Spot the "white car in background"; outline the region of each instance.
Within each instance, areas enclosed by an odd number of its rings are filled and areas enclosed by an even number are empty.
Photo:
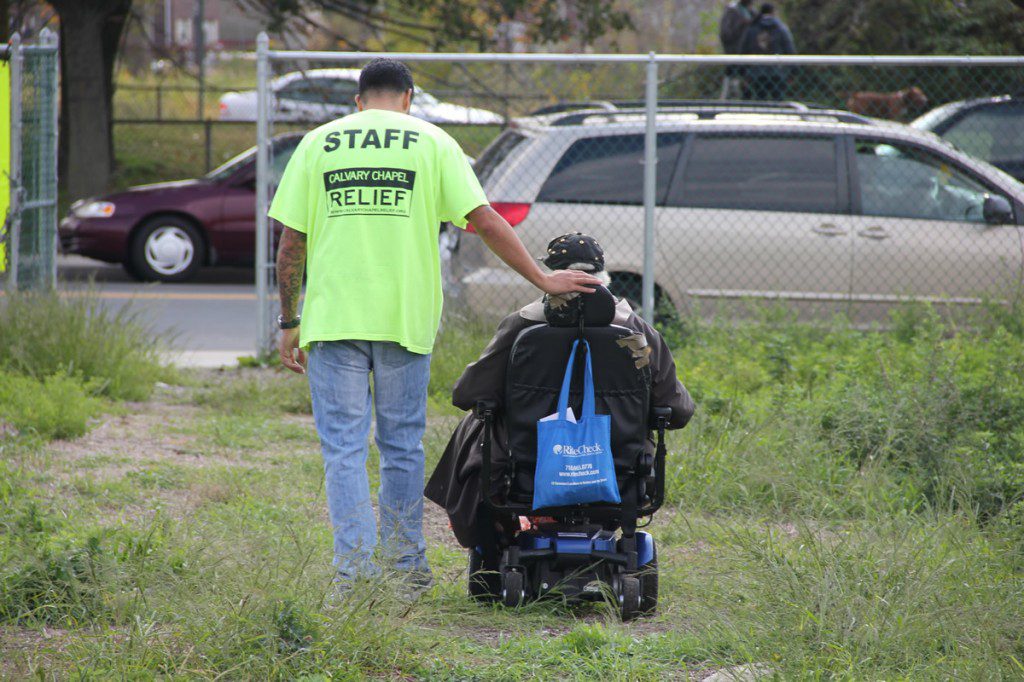
[[[358,90],[359,69],[314,69],[289,73],[272,80],[269,85],[272,95],[272,120],[283,122],[323,122],[355,112],[354,98]],[[444,102],[416,87],[410,114],[435,124],[501,125],[505,122],[501,115],[488,110]],[[225,93],[219,100],[219,118],[224,121],[256,121],[257,94],[255,90]]]

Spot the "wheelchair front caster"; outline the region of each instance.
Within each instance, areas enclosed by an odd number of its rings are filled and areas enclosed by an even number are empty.
[[[502,603],[507,607],[517,607],[521,605],[525,599],[524,578],[523,574],[515,570],[510,569],[503,572],[501,579],[502,586],[501,593]]]
[[[619,603],[619,608],[622,621],[630,621],[637,617],[641,612],[641,599],[640,582],[638,578],[630,575],[631,576],[623,576],[619,581],[617,598]]]

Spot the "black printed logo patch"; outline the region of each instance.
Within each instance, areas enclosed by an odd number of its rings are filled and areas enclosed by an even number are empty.
[[[324,184],[327,201],[328,218],[354,215],[409,216],[416,171],[396,168],[348,168],[335,170],[324,173]]]

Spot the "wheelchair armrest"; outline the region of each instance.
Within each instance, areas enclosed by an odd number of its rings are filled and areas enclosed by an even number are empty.
[[[670,420],[672,415],[672,408],[665,406],[655,406],[651,408],[650,423],[650,428],[654,429],[666,427]]]
[[[477,418],[482,420],[488,412],[493,416],[497,411],[499,404],[494,400],[479,400],[474,410],[474,413]]]

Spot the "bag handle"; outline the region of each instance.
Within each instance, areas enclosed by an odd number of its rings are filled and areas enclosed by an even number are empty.
[[[595,391],[594,387],[590,347],[588,341],[582,340],[586,353],[584,380],[583,410],[581,418],[595,416]],[[569,394],[571,387],[576,351],[581,340],[577,339],[573,344],[564,376],[558,404],[558,419],[565,420],[567,416]]]

